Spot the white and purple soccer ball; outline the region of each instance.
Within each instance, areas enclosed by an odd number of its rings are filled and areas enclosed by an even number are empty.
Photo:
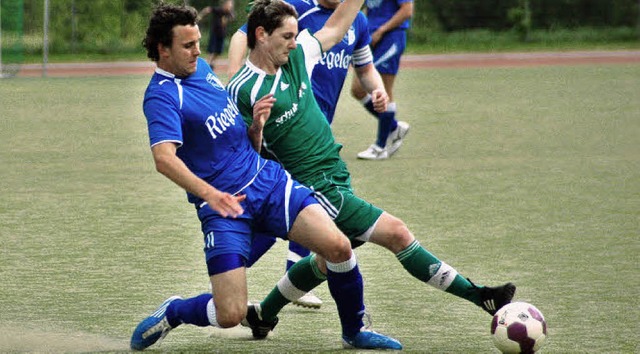
[[[547,336],[547,325],[543,315],[535,306],[525,302],[513,302],[504,306],[496,312],[491,323],[491,332],[493,341],[496,347],[503,353],[534,353],[539,350],[545,341]]]

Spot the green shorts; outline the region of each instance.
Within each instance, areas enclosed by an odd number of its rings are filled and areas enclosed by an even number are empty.
[[[303,183],[312,189],[315,193],[316,198],[328,213],[342,232],[350,239],[354,248],[359,246],[368,241],[374,226],[377,221],[382,214],[383,210],[355,195],[350,183],[350,175],[345,165],[341,164],[329,172],[325,172],[319,173]]]

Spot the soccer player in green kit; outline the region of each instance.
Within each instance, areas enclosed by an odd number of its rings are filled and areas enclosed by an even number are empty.
[[[265,95],[273,95],[276,100],[267,120],[245,119],[256,150],[264,150],[283,165],[295,178],[316,192],[316,197],[338,226],[350,239],[354,248],[366,242],[371,242],[386,248],[395,254],[398,260],[409,273],[421,281],[474,303],[490,314],[511,301],[515,293],[515,285],[509,283],[496,287],[477,286],[461,275],[451,266],[440,260],[420,245],[403,221],[355,195],[350,184],[350,176],[345,163],[339,155],[342,146],[335,141],[329,125],[313,96],[310,79],[311,71],[323,53],[337,43],[336,36],[331,30],[337,21],[348,20],[350,24],[354,18],[346,19],[331,15],[323,28],[312,34],[307,30],[298,33],[296,16],[275,17],[276,9],[291,6],[279,0],[257,0],[248,16],[248,45],[251,50],[245,65],[237,72],[228,84],[227,89],[243,114],[251,112],[254,104]],[[296,262],[258,307],[262,321],[253,333],[263,335],[276,325],[271,321],[285,305],[310,291],[325,280],[325,261],[315,254]],[[347,32],[345,28],[338,40]],[[342,6],[354,4],[345,2]]]

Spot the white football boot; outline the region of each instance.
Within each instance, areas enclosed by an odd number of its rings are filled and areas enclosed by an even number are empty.
[[[391,156],[399,149],[403,142],[404,137],[406,136],[411,126],[406,122],[402,121],[398,121],[396,129],[390,133],[387,139],[386,145],[389,157]]]
[[[368,149],[357,154],[357,158],[361,159],[370,160],[381,160],[389,158],[389,154],[387,149],[379,147],[377,144],[372,144]]]
[[[322,300],[315,295],[312,291],[310,291],[298,299],[292,302],[296,305],[307,308],[318,309],[322,306]]]

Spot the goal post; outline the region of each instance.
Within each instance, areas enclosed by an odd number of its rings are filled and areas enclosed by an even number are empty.
[[[14,75],[19,71],[20,67],[24,60],[24,44],[23,27],[24,5],[24,0],[0,0],[0,78],[9,77]]]

